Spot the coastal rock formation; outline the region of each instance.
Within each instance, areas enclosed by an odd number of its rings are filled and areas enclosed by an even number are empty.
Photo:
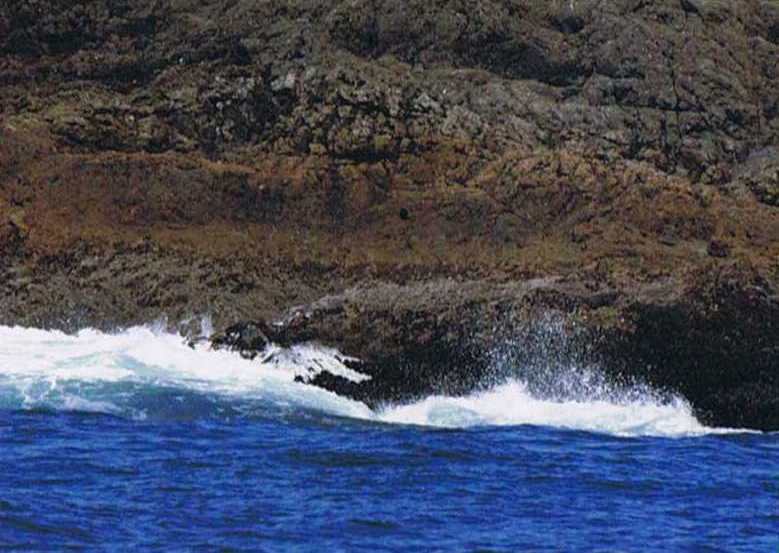
[[[551,312],[578,326],[570,347],[591,362],[685,394],[710,423],[779,428],[776,400],[779,268],[779,6],[774,0],[613,0],[521,0],[370,2],[366,0],[201,1],[183,0],[7,0],[0,13],[0,322],[75,329],[87,325],[110,328],[167,317],[170,325],[191,333],[194,317],[209,313],[220,331],[241,321],[285,321],[287,325],[262,327],[243,353],[249,355],[267,340],[317,340],[344,348],[397,390],[359,388],[348,392],[372,403],[445,389],[457,393],[478,385],[494,366],[491,357],[512,331],[518,335]]]
[[[543,394],[555,393],[553,379],[564,379],[568,371],[588,370],[617,386],[650,386],[654,391],[685,397],[703,422],[717,426],[769,429],[779,428],[779,375],[775,369],[779,346],[779,303],[758,276],[730,270],[680,283],[672,280],[642,285],[626,290],[588,290],[575,281],[541,279],[497,285],[448,279],[407,286],[386,285],[354,289],[294,309],[272,325],[261,324],[270,340],[287,346],[314,340],[360,358],[349,366],[371,379],[358,382],[320,371],[306,381],[373,406],[414,401],[432,394],[460,394],[501,383],[509,378],[520,378]],[[254,351],[243,335],[255,336],[257,323],[248,323],[212,337],[212,347],[259,354],[267,347],[263,342]]]

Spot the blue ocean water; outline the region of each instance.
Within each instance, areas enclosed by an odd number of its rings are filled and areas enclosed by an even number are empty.
[[[574,400],[533,398],[518,381],[469,398],[435,398],[374,413],[362,405],[292,381],[293,368],[267,367],[215,353],[189,350],[178,338],[139,328],[112,337],[89,331],[74,337],[39,331],[0,327],[0,549],[37,550],[430,551],[779,551],[779,435],[702,428],[683,403],[658,404],[654,399],[578,398]]]

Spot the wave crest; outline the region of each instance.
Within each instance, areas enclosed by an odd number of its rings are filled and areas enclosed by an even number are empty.
[[[347,371],[339,352],[312,344],[297,346],[292,350],[276,350],[262,360],[249,361],[229,352],[210,350],[205,343],[190,347],[179,336],[151,327],[135,327],[112,335],[88,329],[71,336],[60,332],[0,326],[0,409],[44,409],[96,412],[139,418],[174,418],[241,416],[253,411],[284,413],[306,411],[383,423],[455,428],[478,426],[541,425],[626,436],[689,436],[725,431],[703,427],[695,418],[688,404],[678,398],[662,398],[644,388],[615,389],[608,386],[594,371],[569,368],[557,372],[557,382],[549,376],[555,373],[547,366],[542,380],[553,393],[545,394],[522,370],[499,386],[464,397],[433,396],[409,405],[391,406],[372,412],[366,405],[296,381],[296,377],[314,370]],[[365,375],[343,372],[346,377],[360,379]]]

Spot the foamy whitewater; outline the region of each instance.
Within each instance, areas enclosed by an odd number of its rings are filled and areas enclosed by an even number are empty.
[[[0,327],[0,407],[11,408],[91,411],[143,418],[160,411],[174,415],[177,403],[189,414],[203,403],[221,413],[234,399],[281,411],[300,409],[377,422],[450,428],[484,426],[539,425],[628,436],[657,436],[678,437],[728,432],[702,426],[693,415],[688,404],[680,399],[664,401],[645,393],[595,393],[572,400],[533,397],[525,383],[515,380],[467,397],[430,397],[413,404],[387,407],[376,413],[366,405],[293,380],[317,367],[358,381],[366,377],[345,367],[338,352],[314,345],[300,346],[285,351],[275,350],[261,360],[250,361],[230,352],[212,351],[205,342],[190,348],[180,336],[152,327],[135,327],[113,335],[86,329],[75,335],[35,329]]]
[[[368,377],[347,367],[340,352],[312,344],[289,349],[271,348],[252,362],[230,352],[211,351],[205,342],[192,348],[179,336],[154,327],[131,328],[111,335],[87,329],[75,335],[31,329],[0,327],[0,548],[25,551],[102,550],[132,551],[209,550],[316,552],[327,551],[769,551],[777,550],[779,440],[775,434],[708,429],[698,423],[685,401],[666,397],[640,385],[624,388],[610,385],[596,368],[565,363],[564,337],[552,323],[537,353],[520,334],[494,352],[492,379],[503,383],[467,397],[429,397],[413,404],[388,406],[379,410],[294,380],[324,370],[358,381]]]

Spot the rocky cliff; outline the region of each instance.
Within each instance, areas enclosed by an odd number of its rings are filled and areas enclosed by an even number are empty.
[[[351,390],[350,394],[373,401],[472,387],[492,368],[489,352],[516,336],[531,336],[534,322],[555,313],[566,319],[574,350],[618,376],[628,374],[685,394],[707,421],[779,429],[779,4],[773,0],[449,0],[443,1],[301,0],[7,0],[0,8],[0,321],[62,327],[127,325],[166,316],[172,324],[208,312],[220,329],[241,320],[286,320],[283,340],[323,340],[364,359],[376,382],[393,381],[393,389]]]

